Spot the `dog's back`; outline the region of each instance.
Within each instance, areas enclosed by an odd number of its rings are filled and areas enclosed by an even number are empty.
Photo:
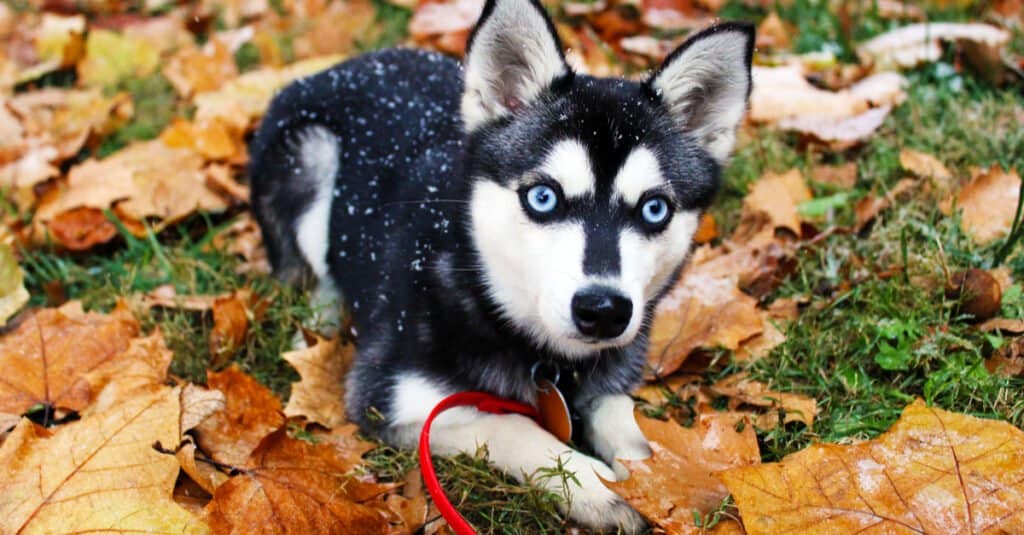
[[[453,163],[461,146],[462,133],[458,110],[462,86],[461,69],[456,61],[438,54],[409,49],[392,49],[360,56],[289,86],[276,97],[251,144],[250,176],[254,211],[264,230],[264,239],[277,276],[292,281],[313,276],[319,281],[339,280],[347,286],[340,289],[355,313],[367,299],[378,298],[379,292],[402,286],[381,281],[381,266],[396,262],[410,265],[412,275],[432,235],[449,231],[450,211],[458,208],[438,197],[439,192],[452,192]],[[422,242],[386,239],[405,227],[415,225]],[[327,258],[344,257],[345,274],[331,273]],[[341,198],[345,204],[331,208],[334,198]]]

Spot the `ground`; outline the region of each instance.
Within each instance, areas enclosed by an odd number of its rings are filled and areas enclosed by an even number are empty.
[[[705,373],[709,381],[743,370],[777,390],[803,394],[817,399],[820,412],[812,431],[798,422],[757,434],[764,461],[776,460],[818,441],[841,442],[874,437],[890,427],[906,404],[918,397],[941,408],[1024,424],[1024,379],[990,374],[983,365],[987,355],[1010,340],[994,333],[981,333],[961,317],[956,301],[939,288],[920,282],[964,269],[1008,266],[1017,280],[1024,280],[1024,255],[1016,244],[1002,240],[980,247],[963,234],[955,218],[939,211],[939,194],[920,187],[861,232],[836,233],[799,251],[797,269],[764,301],[797,296],[808,301],[799,317],[786,328],[786,342],[748,367],[732,362],[730,351],[719,351]],[[951,56],[908,72],[908,98],[867,142],[853,149],[822,154],[795,136],[766,127],[745,129],[712,212],[725,233],[736,225],[746,187],[767,172],[797,168],[807,173],[819,163],[857,162],[857,183],[851,191],[812,181],[815,198],[844,195],[831,209],[831,224],[852,225],[854,200],[870,193],[886,193],[905,175],[898,160],[900,149],[909,148],[937,155],[963,183],[975,168],[995,165],[1024,171],[1024,101],[1020,84],[997,87],[955,67]],[[53,248],[29,248],[21,252],[33,306],[80,298],[88,308],[109,310],[119,298],[172,283],[181,294],[219,294],[247,286],[273,297],[262,322],[256,324],[234,360],[285,399],[296,374],[279,356],[291,345],[293,329],[311,317],[307,295],[265,276],[237,275],[238,258],[207,247],[212,236],[238,214],[198,216],[144,239],[123,231],[121,239],[86,253],[72,254]],[[555,498],[516,484],[486,468],[482,460],[464,457],[439,464],[443,482],[460,509],[480,528],[512,533],[562,529]],[[859,41],[888,29],[894,23],[868,14],[855,25],[855,35],[845,37],[841,17],[815,0],[795,0],[777,13],[798,30],[795,52],[817,51],[827,42],[837,46],[841,57],[852,57],[849,38]],[[172,373],[202,383],[210,359],[208,339],[212,324],[208,316],[160,308],[143,317],[146,329],[161,329],[175,353]],[[136,99],[135,119],[94,150],[102,156],[133,140],[156,137],[172,117],[190,110],[174,108],[170,86],[160,73],[123,83]],[[414,455],[382,446],[369,454],[372,470],[385,478],[400,479],[415,463]],[[367,49],[400,41],[410,16],[406,9],[379,3],[377,16],[385,29]],[[929,20],[979,20],[985,6],[965,2],[927,8]],[[760,21],[768,11],[733,0],[718,12],[721,18]],[[1004,293],[1002,316],[1024,319],[1024,293],[1019,282]],[[884,350],[908,361],[905,371],[887,371],[875,358]],[[235,55],[240,71],[250,68],[252,51],[244,47]],[[1018,29],[1009,48],[1024,53],[1024,37]],[[893,266],[906,266],[906,271],[886,271]]]

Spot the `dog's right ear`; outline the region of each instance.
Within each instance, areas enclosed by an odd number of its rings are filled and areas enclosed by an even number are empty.
[[[562,46],[552,23],[538,0],[487,0],[480,18],[470,38],[465,63],[465,86],[461,105],[462,117],[467,131],[471,131],[489,121],[505,115],[532,101],[555,81],[571,74],[562,51]]]

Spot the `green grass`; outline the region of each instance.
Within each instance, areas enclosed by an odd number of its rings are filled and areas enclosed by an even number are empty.
[[[187,117],[191,114],[189,107],[180,102],[174,89],[161,73],[157,72],[142,78],[130,78],[123,81],[115,91],[125,91],[131,95],[134,108],[130,121],[105,139],[96,151],[96,156],[101,158],[111,154],[135,141],[155,139],[176,116]]]

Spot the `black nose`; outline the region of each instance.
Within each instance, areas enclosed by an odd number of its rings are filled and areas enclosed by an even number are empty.
[[[621,334],[627,327],[631,318],[633,306],[631,300],[623,296],[611,288],[599,287],[592,287],[580,291],[575,294],[571,302],[573,320],[580,333],[588,337],[603,339],[613,338]]]

